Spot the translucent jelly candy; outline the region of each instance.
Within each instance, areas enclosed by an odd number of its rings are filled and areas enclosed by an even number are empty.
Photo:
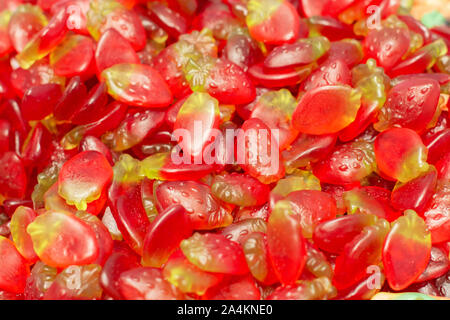
[[[242,245],[246,260],[249,267],[251,273],[255,279],[264,284],[270,285],[277,282],[277,278],[272,267],[268,252],[267,236],[263,233],[259,232],[253,232],[246,237],[245,241]]]
[[[83,210],[87,209],[87,204],[99,198],[101,193],[111,181],[113,174],[112,168],[107,160],[101,153],[94,151],[85,151],[72,158],[63,165],[59,173],[58,182],[58,192],[69,204],[77,206],[78,209]]]
[[[15,293],[23,293],[26,285],[26,280],[29,274],[29,267],[26,261],[20,254],[16,249],[12,241],[0,235],[0,251],[2,258],[0,265],[0,289],[10,292]]]
[[[292,210],[296,214],[301,226],[302,233],[305,238],[311,238],[315,227],[322,222],[336,218],[336,204],[332,196],[324,192],[313,190],[302,190],[291,192],[285,199],[290,202]]]
[[[218,129],[219,125],[219,110],[218,101],[210,96],[209,94],[196,92],[189,96],[178,112],[174,126],[174,130],[180,129],[180,135],[177,137],[180,141],[184,153],[194,158],[202,155],[205,146],[212,138],[214,129]],[[183,135],[185,134],[181,130],[186,130],[190,137]],[[199,136],[199,131],[201,132]]]
[[[256,283],[252,277],[247,275],[242,277],[230,278],[226,279],[216,286],[209,289],[202,297],[202,299],[207,300],[260,300],[261,294],[258,287]]]
[[[427,229],[424,221],[413,210],[408,210],[403,217],[401,217],[394,222],[385,242],[383,249],[383,261],[386,277],[391,288],[395,290],[401,290],[407,287],[418,278],[425,269],[430,259],[431,245],[431,234]]]
[[[40,30],[16,57],[17,61],[23,69],[28,69],[37,61],[43,58],[55,48],[64,38],[68,31],[66,22],[67,24],[68,13],[64,10],[60,10],[49,22],[44,28]]]
[[[60,98],[62,94],[61,90],[61,86],[57,84],[44,84],[35,86],[25,91],[22,101],[21,110],[23,115],[25,119],[29,121],[34,120],[41,120],[48,116],[52,112],[54,107]]]
[[[312,34],[320,34],[328,38],[333,41],[341,40],[347,38],[351,38],[355,36],[353,32],[352,28],[338,20],[330,16],[321,16],[310,11],[320,7],[319,2],[315,1],[313,7],[306,2],[314,2],[309,0],[302,0],[303,5],[303,9],[305,13],[308,18],[307,23]]]
[[[78,211],[76,214],[77,217],[87,223],[91,227],[94,232],[96,236],[97,241],[99,250],[99,253],[97,259],[94,263],[98,265],[103,266],[108,258],[111,254],[113,250],[113,241],[111,236],[106,226],[102,222],[99,218],[94,215],[87,212],[82,211]]]
[[[51,285],[56,277],[58,272],[56,268],[45,265],[43,262],[39,261],[31,268],[31,273],[27,280],[26,286],[24,291],[24,295],[27,300],[41,300],[44,296],[45,293]]]
[[[4,152],[0,157],[0,199],[17,198],[24,198],[27,186],[27,178],[23,164],[20,158],[12,151]]]
[[[264,68],[275,69],[280,68],[295,67],[309,64],[317,60],[327,52],[330,47],[330,43],[328,39],[324,37],[312,37],[314,38],[301,39],[293,44],[286,44],[273,49],[264,60]]]
[[[267,238],[269,254],[275,273],[282,284],[286,285],[295,283],[302,272],[306,261],[306,248],[305,241],[302,235],[302,230],[301,225],[297,218],[293,204],[288,201],[280,201],[276,203],[269,217],[267,229]]]
[[[337,136],[333,134],[325,135],[316,135],[300,134],[292,144],[289,149],[283,151],[282,156],[287,172],[290,172],[296,168],[305,167],[326,157],[333,149],[335,145]]]
[[[193,236],[181,242],[180,247],[187,259],[193,264],[204,271],[211,272],[229,274],[235,275],[244,274],[249,271],[242,248],[237,243],[227,239],[223,235],[210,233],[202,234],[196,232]]]
[[[273,71],[268,72],[264,67],[262,63],[253,65],[249,68],[248,72],[254,82],[262,86],[269,88],[281,88],[287,86],[294,86],[302,81],[308,77],[315,67],[316,63],[300,67],[292,68],[287,68],[279,70]]]
[[[357,41],[353,39],[342,39],[344,40],[331,42],[330,48],[327,53],[327,61],[332,61],[339,60],[343,62],[350,68],[361,62],[363,58],[363,52],[361,44]]]
[[[28,225],[27,232],[30,236],[32,240],[34,249],[39,258],[46,264],[55,267],[64,268],[73,265],[89,264],[93,262],[97,259],[99,252],[98,245],[95,234],[89,225],[71,214],[53,211],[49,211],[35,218],[33,222]]]
[[[421,275],[417,278],[415,282],[422,282],[438,278],[445,274],[450,268],[450,261],[448,256],[446,250],[441,247],[433,246],[431,249],[431,253],[430,260],[427,267]]]
[[[337,289],[343,289],[347,288],[361,280],[367,275],[367,268],[370,266],[379,264],[381,262],[382,250],[385,238],[389,231],[389,224],[385,219],[380,219],[373,225],[365,227],[362,232],[345,245],[341,254],[337,257],[334,272],[333,283]]]
[[[220,230],[220,233],[224,235],[228,239],[236,242],[242,245],[246,239],[248,235],[254,232],[259,232],[266,233],[267,227],[266,221],[260,218],[249,218],[241,221],[237,221],[230,225]]]
[[[106,83],[108,87],[108,93],[117,100],[135,106],[148,108],[167,107],[172,101],[172,95],[165,81],[157,71],[149,66],[138,64],[123,63],[117,64],[105,70],[101,73],[101,77]]]
[[[378,64],[386,70],[392,69],[408,51],[410,44],[411,38],[409,30],[407,28],[389,27],[383,27],[380,29],[374,29],[370,30],[364,42],[364,47],[368,56],[377,60]]]
[[[46,17],[38,6],[34,6],[30,4],[19,5],[12,15],[8,25],[8,32],[12,45],[17,52],[21,52],[36,33],[38,33],[48,22]]]
[[[328,60],[324,63],[316,70],[301,84],[302,90],[307,91],[320,87],[330,85],[335,85],[342,84],[351,85],[351,73],[349,69],[342,59],[338,59],[328,58]]]
[[[282,199],[287,196],[291,193],[300,190],[321,190],[320,181],[309,171],[298,170],[294,170],[293,172],[282,179],[280,179],[270,193],[270,205],[272,208],[277,201]]]
[[[9,10],[5,10],[1,12],[0,13],[0,56],[6,55],[12,51],[13,51],[13,47],[10,39],[8,33],[8,25],[11,17],[11,13]]]
[[[26,69],[19,68],[14,70],[11,75],[11,84],[14,90],[19,97],[22,97],[24,95],[25,91],[36,85],[43,84],[54,83],[63,86],[65,82],[65,78],[56,75],[53,69],[49,64],[46,58],[40,60],[33,64],[30,68]]]
[[[146,233],[149,227],[150,223],[143,205],[142,196],[142,190],[141,183],[144,177],[139,175],[139,161],[128,155],[122,155],[114,167],[114,179],[108,193],[108,200],[112,214],[125,241],[137,254],[142,255],[142,250]]]
[[[372,186],[365,187],[360,187],[344,192],[343,197],[348,214],[373,214],[390,222],[394,221],[400,216],[400,212],[396,211],[391,205],[391,192],[388,190],[383,188]]]
[[[210,95],[219,100],[223,104],[244,104],[252,102],[255,98],[256,94],[255,88],[248,76],[240,67],[229,61],[223,58],[216,60],[214,65],[210,70],[208,76],[205,80],[205,88]]]
[[[279,130],[280,137],[279,138],[279,146],[281,150],[285,149],[291,144],[298,134],[298,132],[293,128],[291,123],[292,115],[296,107],[297,103],[295,99],[289,91],[285,89],[282,89],[278,91],[270,91],[261,95],[257,101],[250,116],[252,118],[257,118],[261,120],[271,129],[275,129]]]
[[[54,69],[56,74],[60,76],[72,77],[76,75],[89,75],[92,71],[92,66],[94,55],[94,42],[91,38],[81,35],[69,35],[50,53],[50,64]]]
[[[427,149],[423,144],[419,135],[412,130],[407,128],[392,128],[379,134],[375,140],[374,146],[376,161],[379,170],[384,174],[393,179],[405,182],[415,178],[423,172],[427,171],[429,166],[426,162],[427,156]]]
[[[336,218],[319,224],[314,230],[313,238],[314,242],[319,248],[328,252],[339,254],[342,253],[346,244],[352,241],[356,236],[360,234],[365,227],[373,225],[378,221],[377,216],[370,214],[359,214],[355,215],[348,215]]]
[[[299,37],[300,20],[299,16],[294,7],[289,1],[279,0],[252,0],[247,3],[248,13],[246,18],[246,22],[252,37],[257,40],[269,44],[276,44],[289,43],[294,41]]]
[[[222,206],[220,201],[214,197],[209,186],[199,182],[191,181],[175,181],[173,182],[166,182],[157,186],[154,194],[157,202],[157,207],[162,210],[174,204],[181,204],[186,210],[192,223],[193,229],[198,230],[205,230],[214,229],[220,227],[224,227],[232,223],[232,215]]]
[[[238,140],[242,143],[237,145],[237,152],[238,162],[245,171],[262,182],[267,184],[276,181],[284,175],[285,170],[280,160],[279,149],[276,136],[272,134],[269,128],[260,120],[255,117],[244,122],[242,129],[238,134]]]
[[[114,298],[115,299],[124,299],[120,291],[119,279],[121,274],[126,271],[140,267],[139,260],[138,256],[133,252],[125,247],[124,248],[116,247],[114,252],[113,252],[105,263],[100,276],[100,283],[105,293]]]
[[[304,274],[310,274],[316,277],[326,277],[331,279],[333,275],[333,269],[327,258],[324,253],[323,253],[309,241],[307,243],[307,257],[305,267],[306,272],[302,275],[302,279]]]
[[[392,190],[391,201],[392,205],[399,210],[403,211],[409,209],[416,211],[418,214],[422,213],[429,202],[434,193],[437,181],[437,173],[434,167],[430,166],[430,170],[405,183],[397,183],[393,191]]]
[[[419,73],[423,72],[431,68],[435,64],[437,59],[445,55],[448,51],[447,47],[445,43],[442,39],[439,39],[421,48],[409,57],[396,65],[389,73],[393,77],[406,74]]]
[[[447,156],[445,157],[436,165],[438,170],[438,179],[436,189],[430,201],[426,207],[423,215],[428,228],[431,232],[432,242],[435,243],[450,241],[449,231],[450,225],[450,212],[449,208],[450,198],[450,189],[449,176],[450,170],[448,170],[449,157],[447,152]]]
[[[116,64],[127,63],[135,64],[139,63],[139,58],[130,43],[118,32],[114,29],[108,29],[101,37],[98,42],[95,53],[95,58],[96,70],[97,74],[101,74],[103,70],[113,66]]]
[[[114,0],[110,0],[104,1],[96,0],[90,2],[90,7],[87,13],[87,28],[92,37],[97,41],[101,36],[101,35],[109,29],[114,29],[122,34],[125,38],[129,40],[135,50],[138,51],[144,48],[146,39],[145,30],[137,14],[133,11],[129,10],[118,1]]]
[[[36,218],[36,213],[30,208],[19,206],[15,211],[11,219],[10,228],[13,241],[17,249],[20,253],[26,260],[30,262],[34,262],[38,260],[38,257],[34,251],[32,241],[29,235],[26,230],[27,226]]]
[[[167,209],[159,214],[151,224],[144,241],[143,252],[143,264],[146,266],[158,268],[168,261],[170,256],[177,248],[180,244],[181,241],[191,236],[192,232],[192,228],[190,220],[184,208],[180,205],[176,205],[167,208]],[[171,236],[167,236],[170,232]]]
[[[335,296],[336,294],[336,290],[331,283],[330,279],[326,277],[322,277],[309,281],[301,281],[296,284],[287,285],[277,287],[267,298],[267,300],[326,300]]]
[[[143,111],[129,112],[116,127],[112,128],[113,130],[105,134],[102,140],[114,151],[123,151],[129,149],[143,141],[147,136],[151,135],[163,124],[164,116],[164,112],[157,110],[147,110]]]
[[[250,176],[236,173],[220,175],[215,176],[211,185],[211,191],[216,197],[226,202],[240,206],[245,207],[261,205],[267,202],[270,190],[267,185],[263,184],[256,179]]]
[[[101,271],[101,266],[94,264],[89,264],[91,265],[79,266],[74,265],[66,268],[56,276],[53,282],[44,295],[43,300],[89,300],[100,299],[102,295],[102,289],[100,285],[99,279]]]
[[[360,107],[360,102],[361,94],[357,91],[348,86],[336,85],[334,86],[324,86],[312,90],[303,95],[293,115],[293,126],[301,132],[309,134],[317,134],[315,135],[334,133],[344,128],[355,120],[357,112]],[[334,107],[330,108],[331,103]]]
[[[378,117],[378,121],[374,126],[379,132],[395,126],[400,126],[404,128],[409,128],[419,132],[426,128],[427,124],[433,119],[438,103],[440,91],[439,83],[433,80],[421,79],[413,78],[403,81],[391,89],[387,97],[386,104],[381,109]]]
[[[313,167],[313,173],[323,182],[334,184],[348,184],[357,183],[372,173],[376,169],[376,165],[373,144],[365,141],[356,141],[337,146],[326,158],[316,163]]]
[[[224,275],[220,273],[213,273],[204,271],[193,264],[186,258],[181,250],[178,250],[173,253],[163,268],[163,278],[178,288],[181,292],[188,293],[194,293],[198,295],[202,295],[210,288],[216,285],[222,281]]]
[[[123,297],[128,300],[170,300],[181,299],[182,297],[181,293],[171,284],[163,279],[163,276],[161,270],[154,268],[150,268],[140,267],[123,272],[120,276],[119,281],[119,285],[120,291]]]

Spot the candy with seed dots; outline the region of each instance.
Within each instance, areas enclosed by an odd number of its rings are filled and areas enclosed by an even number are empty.
[[[348,215],[339,217],[322,223],[317,226],[314,231],[313,236],[314,243],[321,249],[325,251],[338,254],[342,253],[347,243],[351,242],[356,236],[360,234],[365,227],[373,225],[378,221],[377,216],[370,214],[357,214],[355,215]]]
[[[267,229],[267,238],[269,254],[276,275],[281,283],[285,285],[294,284],[302,273],[306,260],[306,250],[305,239],[303,238],[301,225],[296,216],[295,209],[290,201],[283,200],[276,203],[269,217]]]
[[[297,103],[295,99],[287,89],[282,89],[278,91],[270,91],[262,95],[258,100],[250,116],[252,118],[257,118],[261,120],[271,129],[279,130],[279,146],[280,150],[284,150],[291,144],[298,134],[297,130],[294,129],[291,122],[293,113],[296,107]]]
[[[425,269],[430,259],[431,245],[431,235],[426,226],[425,222],[413,210],[407,210],[404,215],[394,222],[391,229],[388,234],[383,247],[383,261],[386,277],[390,287],[395,290],[401,290],[407,287],[416,280]]]
[[[59,173],[58,182],[58,192],[66,201],[69,205],[74,205],[79,209],[84,211],[87,207],[88,203],[98,199],[103,191],[111,181],[113,175],[113,171],[108,161],[101,153],[94,151],[85,151],[72,158],[63,165]]]
[[[91,300],[100,299],[103,291],[99,281],[101,271],[101,267],[96,264],[88,264],[90,265],[79,266],[75,265],[69,266],[56,276],[54,281],[45,293],[43,299],[46,300]]]
[[[396,65],[389,73],[392,77],[403,75],[416,73],[420,73],[430,69],[436,62],[438,58],[446,55],[448,51],[447,47],[445,43],[442,39],[439,39],[421,48],[409,57]]]
[[[150,226],[144,239],[143,254],[143,258],[142,262],[144,266],[159,268],[165,264],[171,255],[177,248],[180,245],[181,241],[191,236],[192,232],[191,222],[185,209],[179,205],[174,205],[161,212],[155,219]]]
[[[26,281],[29,274],[29,266],[24,258],[20,254],[15,247],[13,242],[6,238],[0,235],[0,253],[2,257],[0,264],[0,289],[10,292],[15,293],[22,293],[24,290],[26,285]]]
[[[237,146],[237,162],[247,173],[256,178],[263,183],[268,184],[278,180],[285,174],[285,169],[280,159],[278,140],[279,135],[277,131],[273,131],[260,120],[255,117],[245,121],[240,130],[237,137],[238,141]]]
[[[195,92],[186,100],[178,112],[174,126],[175,135],[179,142],[184,153],[189,157],[195,158],[203,155],[204,148],[207,143],[210,142],[219,126],[219,108],[218,101],[206,93]]]
[[[394,188],[391,195],[391,202],[394,207],[402,211],[409,209],[413,210],[420,214],[424,211],[435,191],[437,180],[437,170],[431,165],[430,169],[417,177],[405,183],[397,183]]]

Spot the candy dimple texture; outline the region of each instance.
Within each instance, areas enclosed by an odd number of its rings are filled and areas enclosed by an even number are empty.
[[[55,300],[240,300],[283,299],[308,300],[391,299],[424,300],[450,299],[450,124],[449,109],[450,81],[449,26],[428,28],[408,13],[413,1],[335,0],[148,0],[0,0],[0,299]]]

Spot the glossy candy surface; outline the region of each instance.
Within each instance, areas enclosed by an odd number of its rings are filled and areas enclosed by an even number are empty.
[[[440,19],[416,20],[418,1],[373,0],[0,0],[0,299],[51,300],[349,300],[390,299],[423,300],[450,299],[450,115],[450,30],[444,25],[428,28],[429,20],[438,25]],[[246,307],[235,304],[235,315],[248,315]],[[260,304],[258,314],[269,313],[269,305]],[[307,314],[300,308],[294,316],[303,317]]]

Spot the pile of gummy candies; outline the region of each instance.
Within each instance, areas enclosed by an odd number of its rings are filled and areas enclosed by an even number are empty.
[[[0,298],[5,299],[439,299],[450,298],[450,117],[448,112],[450,88],[450,27],[427,28],[408,14],[408,1],[384,0],[165,0],[1,0],[0,7]],[[216,134],[236,130],[244,143],[227,145]],[[188,160],[203,154],[213,148],[216,161],[174,161],[176,153]],[[198,122],[204,129],[191,140],[175,139],[175,129],[195,134]],[[374,4],[380,19],[367,13]],[[269,148],[271,162],[264,158]]]

